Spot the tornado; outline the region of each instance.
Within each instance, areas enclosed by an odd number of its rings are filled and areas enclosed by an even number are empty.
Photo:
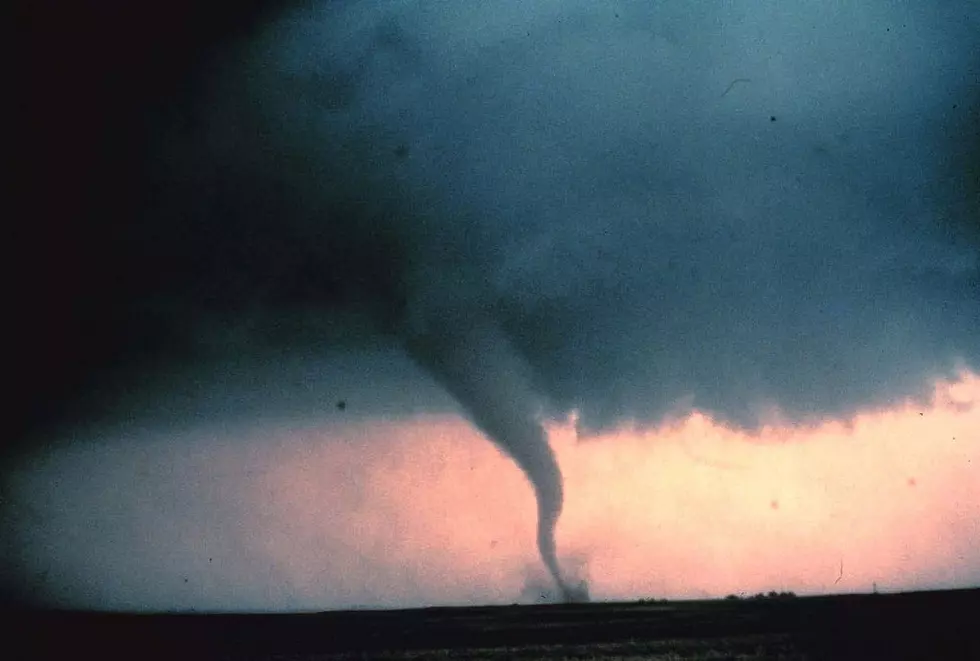
[[[520,467],[533,487],[537,504],[537,544],[542,561],[553,578],[564,602],[588,601],[585,585],[571,585],[563,576],[557,557],[555,529],[563,507],[563,478],[538,413],[538,397],[534,391],[528,365],[523,361],[491,318],[480,310],[439,308],[415,314],[402,336],[409,355],[441,385],[462,407],[471,421]]]

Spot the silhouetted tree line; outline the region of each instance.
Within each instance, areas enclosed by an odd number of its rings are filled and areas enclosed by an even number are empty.
[[[774,591],[770,591],[769,593],[758,593],[749,597],[743,597],[739,595],[730,594],[725,597],[726,600],[739,600],[745,598],[745,599],[758,600],[790,599],[796,597],[795,593],[791,591],[778,592]]]

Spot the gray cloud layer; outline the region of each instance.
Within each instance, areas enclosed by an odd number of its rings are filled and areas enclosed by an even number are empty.
[[[969,3],[840,6],[809,2],[692,7],[687,3],[495,3],[450,6],[412,3],[335,3],[288,16],[244,48],[217,90],[201,106],[209,130],[205,165],[214,166],[225,197],[206,175],[197,184],[230,210],[221,231],[241,236],[254,225],[265,242],[243,270],[258,280],[305,268],[332,287],[302,294],[307,305],[366,307],[387,331],[433,296],[454,309],[488,311],[532,369],[534,382],[556,412],[579,409],[585,430],[630,420],[649,424],[693,406],[739,426],[754,427],[770,403],[801,421],[842,415],[926,392],[929,380],[963,366],[978,369],[980,304],[976,237],[957,231],[972,224],[965,149],[980,25]],[[272,252],[266,237],[289,237],[302,251]],[[257,212],[256,195],[270,213]]]

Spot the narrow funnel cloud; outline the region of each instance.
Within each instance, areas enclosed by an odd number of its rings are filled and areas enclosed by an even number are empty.
[[[466,307],[441,305],[412,315],[403,333],[408,353],[441,384],[466,411],[472,422],[516,462],[533,486],[538,507],[537,543],[541,557],[557,585],[565,602],[579,602],[588,600],[585,586],[570,586],[563,577],[557,558],[555,529],[563,507],[563,482],[561,472],[538,417],[538,398],[533,390],[528,366],[519,357],[486,314]]]

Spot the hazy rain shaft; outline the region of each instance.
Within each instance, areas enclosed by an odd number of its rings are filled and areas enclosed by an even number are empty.
[[[114,423],[147,417],[149,429],[312,420],[329,414],[366,422],[453,410],[436,385],[528,476],[538,503],[537,545],[565,600],[588,600],[588,589],[564,575],[554,540],[566,490],[545,426],[574,418],[580,438],[628,428],[647,429],[697,412],[730,429],[755,433],[772,424],[812,426],[929,398],[937,381],[980,370],[980,230],[978,224],[980,10],[974,2],[722,3],[569,0],[464,2],[365,1],[307,3],[269,19],[219,50],[148,123],[151,127],[138,222],[119,225],[126,286],[103,295],[114,322],[139,341],[118,341],[121,366],[89,393],[85,405]]]

